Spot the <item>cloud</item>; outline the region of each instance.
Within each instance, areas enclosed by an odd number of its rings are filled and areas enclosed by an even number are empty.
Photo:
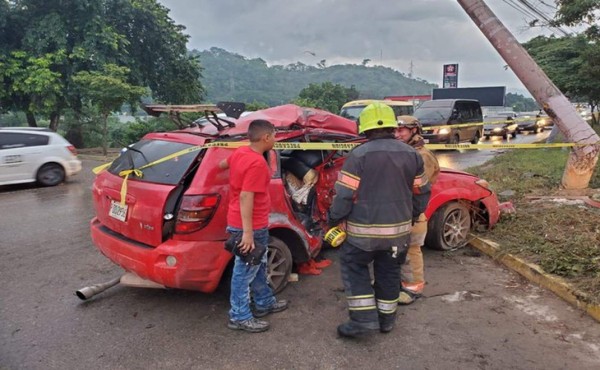
[[[505,85],[514,89],[524,88],[512,72],[502,67],[506,64],[456,1],[440,0],[373,0],[369,1],[345,0],[310,0],[298,1],[264,0],[160,0],[171,12],[171,17],[178,23],[185,25],[190,36],[189,47],[202,50],[215,46],[252,58],[259,57],[271,64],[286,64],[298,61],[314,65],[324,58],[328,65],[336,63],[358,63],[367,58],[372,60],[371,64],[383,64],[407,73],[412,60],[414,75],[435,83],[440,83],[443,63],[460,63],[459,85],[465,86]],[[494,1],[491,8],[521,42],[539,34],[540,30],[526,30],[526,17],[501,1]]]

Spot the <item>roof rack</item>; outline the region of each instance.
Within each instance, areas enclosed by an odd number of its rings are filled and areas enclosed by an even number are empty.
[[[216,105],[210,104],[182,105],[162,105],[158,104],[142,105],[142,108],[150,115],[157,117],[163,113],[167,113],[170,119],[174,121],[181,128],[192,125],[194,123],[181,116],[181,113],[203,112],[208,121],[216,127],[218,131],[223,131],[226,127],[236,127],[233,122],[223,118],[218,117],[217,113],[225,113],[228,117],[239,118],[241,114],[245,109],[245,103],[229,102],[220,102]],[[226,126],[221,123],[226,123]]]

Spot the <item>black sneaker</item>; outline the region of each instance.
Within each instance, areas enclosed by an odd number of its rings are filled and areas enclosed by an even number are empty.
[[[259,318],[263,317],[269,314],[283,311],[287,309],[288,307],[288,302],[285,300],[278,300],[280,301],[276,301],[274,305],[267,309],[254,309],[253,314],[254,317]]]
[[[253,333],[257,333],[267,331],[269,328],[269,323],[265,321],[259,320],[253,317],[247,320],[239,321],[229,320],[227,327],[233,330],[241,330]]]

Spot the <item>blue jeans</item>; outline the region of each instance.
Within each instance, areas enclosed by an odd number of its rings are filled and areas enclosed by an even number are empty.
[[[229,312],[230,319],[234,321],[242,321],[247,320],[253,317],[250,307],[250,294],[251,292],[256,309],[267,309],[273,306],[276,302],[273,292],[267,281],[267,253],[264,253],[260,265],[247,265],[241,260],[239,256],[235,256],[232,278],[231,279],[231,289],[230,300],[231,308]],[[267,227],[253,231],[254,239],[254,244],[268,245],[269,237],[269,233]],[[227,231],[231,234],[242,233],[242,229],[227,227]]]

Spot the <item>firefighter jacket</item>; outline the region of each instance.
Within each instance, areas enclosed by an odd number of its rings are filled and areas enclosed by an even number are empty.
[[[427,176],[431,184],[435,184],[440,171],[439,163],[433,153],[429,150],[424,147],[425,143],[421,135],[415,134],[408,142],[407,144],[416,149],[421,156],[424,162],[424,169]]]
[[[347,237],[346,242],[360,249],[367,251],[389,250],[392,246],[405,247],[408,243],[409,236],[413,221],[425,211],[429,198],[431,186],[425,174],[422,157],[412,147],[390,136],[390,137],[371,140],[353,149],[345,161],[335,186],[336,193],[329,211],[329,223],[332,227],[345,219]]]

